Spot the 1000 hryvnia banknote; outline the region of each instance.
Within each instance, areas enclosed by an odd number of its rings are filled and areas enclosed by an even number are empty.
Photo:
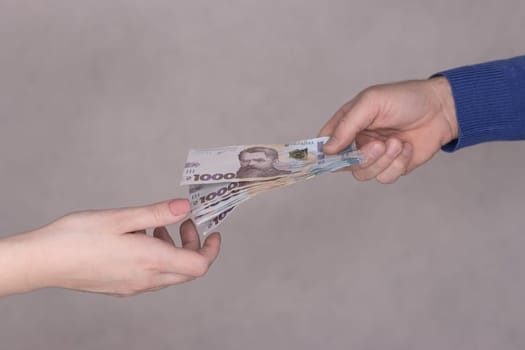
[[[308,179],[323,173],[331,172],[350,165],[364,161],[362,154],[352,146],[335,155],[326,155],[322,150],[324,144],[329,138],[323,137],[298,141],[293,143],[283,144],[236,146],[202,149],[193,149],[189,151],[182,178],[181,185],[189,185],[190,198],[194,220],[200,232],[205,235],[214,229],[242,202],[260,193]]]

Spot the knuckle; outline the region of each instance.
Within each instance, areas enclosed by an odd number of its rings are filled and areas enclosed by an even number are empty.
[[[156,226],[162,226],[163,220],[163,208],[159,205],[153,205],[150,209],[150,213],[153,218],[153,219],[156,224]]]
[[[341,131],[345,126],[346,123],[347,125],[347,120],[346,115],[340,118],[337,125],[336,126],[336,134],[339,133],[341,133]]]
[[[63,216],[59,218],[53,222],[48,225],[54,227],[60,229],[70,230],[78,226],[80,223],[86,226],[94,225],[97,221],[90,218],[93,215],[91,211],[74,211]]]
[[[56,222],[61,224],[66,225],[73,223],[82,217],[84,213],[79,211],[75,211],[67,214],[58,219]]]
[[[369,103],[375,101],[379,96],[380,92],[379,87],[376,85],[367,88],[360,93],[359,96],[359,100],[364,103]]]

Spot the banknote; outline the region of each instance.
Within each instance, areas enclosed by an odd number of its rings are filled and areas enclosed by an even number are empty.
[[[191,190],[191,199],[192,211],[201,215],[220,210],[224,207],[231,205],[252,197],[260,193],[275,189],[312,178],[326,172],[334,171],[352,164],[342,162],[338,162],[337,164],[331,165],[317,172],[302,176],[294,176],[263,181],[238,183],[237,182],[226,184],[190,185],[198,187]]]
[[[193,219],[199,232],[204,235],[214,230],[242,203],[259,194],[313,178],[322,174],[331,172],[364,161],[364,157],[353,145],[335,155],[326,155],[321,151],[328,138],[324,137],[298,141],[293,143],[278,145],[264,145],[230,146],[206,149],[190,150],[185,167],[181,184],[189,186],[189,197],[192,209]]]
[[[237,206],[232,206],[222,211],[217,213],[211,217],[204,219],[194,219],[195,224],[198,232],[204,236],[213,231],[223,222],[226,218]]]
[[[191,149],[186,161],[182,177],[181,185],[204,184],[243,181],[259,181],[291,176],[308,174],[326,163],[347,158],[357,158],[356,150],[352,147],[336,155],[327,156],[322,149],[328,138],[321,137],[312,139],[303,140],[287,144],[254,145],[232,146],[203,149]]]
[[[205,185],[197,191],[191,194],[191,201],[192,211],[198,219],[203,216],[219,212],[223,209],[233,205],[234,206],[260,193],[262,193],[297,182],[299,180],[292,178],[281,178],[270,181],[250,183],[245,183],[241,186],[237,186],[229,192],[225,192],[223,188],[233,188],[233,186],[224,186],[218,189],[215,185]]]

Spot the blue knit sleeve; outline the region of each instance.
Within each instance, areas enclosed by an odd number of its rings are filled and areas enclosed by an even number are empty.
[[[511,140],[525,140],[525,55],[513,58],[483,63],[475,65],[461,67],[441,72],[437,74],[446,77],[450,83],[454,99],[459,129],[459,138],[441,147],[444,151],[452,152],[461,148],[485,142]]]

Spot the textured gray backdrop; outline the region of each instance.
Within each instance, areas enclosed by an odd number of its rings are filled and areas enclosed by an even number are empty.
[[[522,0],[361,1],[241,0],[214,1],[102,0],[81,2],[0,0],[0,235],[6,235],[34,228],[72,210],[137,205],[187,195],[178,184],[188,148],[251,143],[279,143],[314,136],[327,118],[344,102],[370,84],[428,76],[441,69],[524,54],[525,4]],[[348,174],[329,175],[255,198],[239,208],[222,227],[223,247],[221,256],[204,279],[158,292],[125,299],[59,290],[46,290],[0,300],[0,349],[431,349],[523,349],[525,345],[525,236],[523,231],[525,143],[487,143],[451,155],[443,153],[408,177],[391,186],[357,182]]]

